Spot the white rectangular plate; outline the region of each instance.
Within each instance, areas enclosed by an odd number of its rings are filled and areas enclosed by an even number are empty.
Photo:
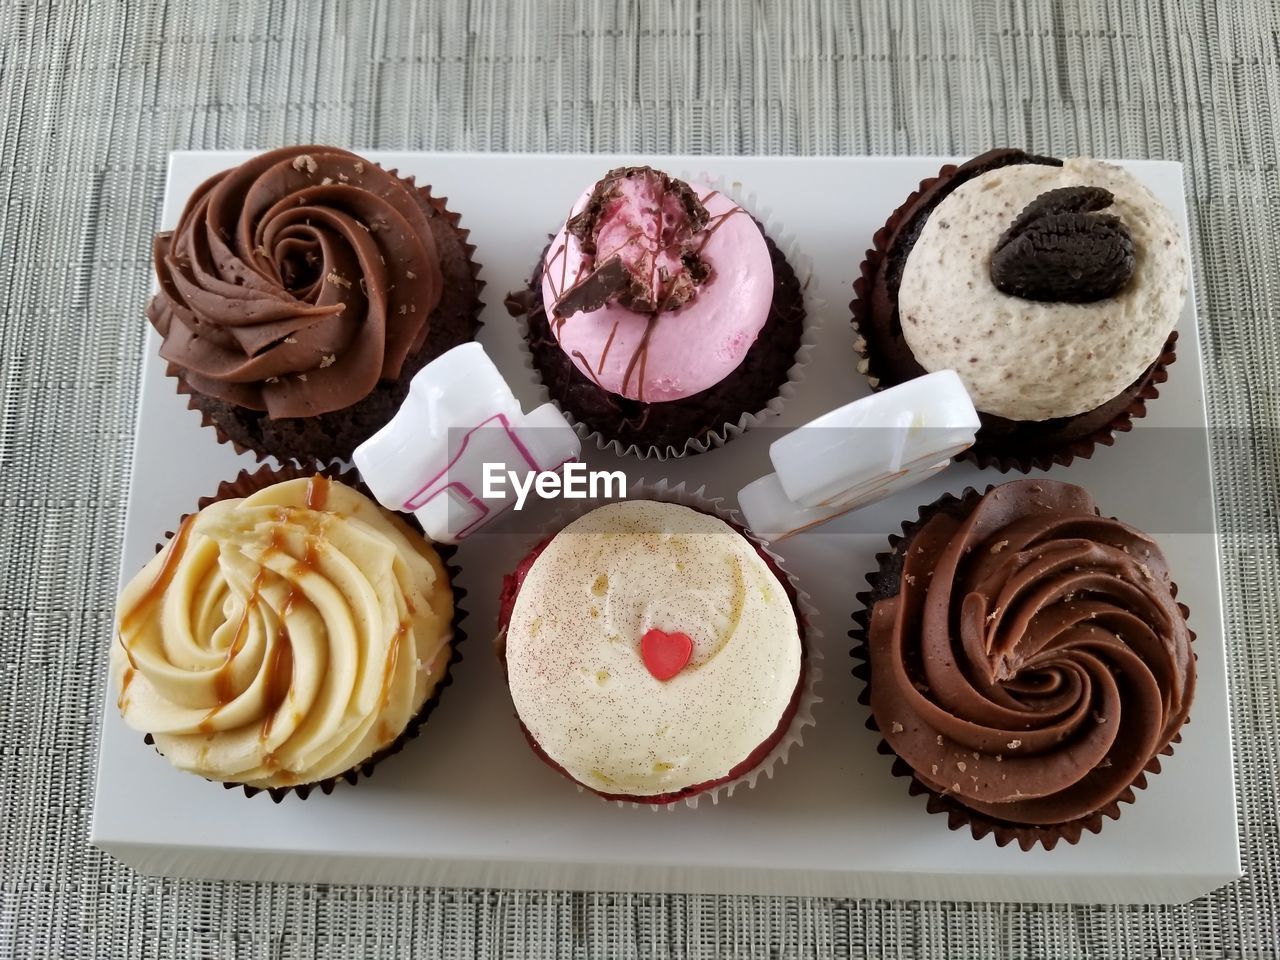
[[[930,482],[780,545],[780,552],[815,600],[826,659],[816,726],[778,775],[719,803],[665,812],[619,807],[578,791],[534,757],[521,739],[491,644],[500,580],[532,542],[529,535],[482,535],[459,552],[467,608],[465,658],[421,736],[356,787],[274,805],[175,771],[120,720],[112,696],[105,706],[92,842],[146,873],[244,879],[1029,901],[1174,902],[1189,900],[1239,876],[1220,590],[1199,345],[1192,297],[1181,320],[1177,358],[1161,396],[1133,434],[1052,476],[1090,488],[1104,510],[1154,534],[1165,549],[1198,635],[1199,687],[1185,739],[1121,818],[1073,846],[1027,852],[951,831],[893,776],[857,700],[846,635],[859,591],[887,534],[944,491],[999,482],[1001,475],[957,465]],[[502,297],[523,285],[548,235],[584,187],[621,162],[648,162],[680,175],[723,175],[774,217],[810,259],[822,326],[807,377],[777,423],[793,426],[868,391],[855,365],[847,304],[864,249],[892,209],[944,161],[934,158],[766,158],[369,154],[372,159],[418,178],[462,214],[483,267],[486,324],[480,338],[527,405],[540,397]],[[122,570],[129,578],[197,499],[254,461],[215,441],[165,377],[155,334],[147,333]],[[736,505],[736,490],[771,469],[766,454],[773,431],[761,429],[706,455],[660,465],[588,452],[592,464],[624,468],[631,478],[687,480]],[[206,176],[247,159],[244,153],[179,153],[171,161],[162,225],[173,227],[187,197]],[[1135,161],[1129,165],[1186,224],[1180,164]]]

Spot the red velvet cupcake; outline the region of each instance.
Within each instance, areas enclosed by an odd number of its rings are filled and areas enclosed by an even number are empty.
[[[802,597],[771,555],[716,515],[693,507],[655,500],[627,500],[602,506],[577,519],[533,550],[506,580],[500,610],[500,647],[518,720],[534,752],[569,779],[606,799],[662,806],[735,785],[782,758],[808,722],[816,671],[806,652]]]

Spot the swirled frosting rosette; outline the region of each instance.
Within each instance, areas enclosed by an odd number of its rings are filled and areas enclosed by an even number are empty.
[[[393,414],[413,373],[435,356],[473,337],[478,325],[478,286],[465,233],[457,228],[457,218],[425,189],[354,154],[331,147],[301,146],[267,152],[205,181],[190,198],[174,231],[158,234],[153,250],[159,290],[148,306],[148,317],[164,341],[159,351],[193,403],[226,439],[259,452],[283,456],[349,459],[351,450]]]
[[[447,679],[454,652],[456,618],[450,576],[436,550],[404,523],[343,482],[319,474],[276,481],[272,470],[224,484],[220,497],[189,517],[120,593],[111,658],[118,705],[126,724],[145,733],[173,766],[252,792],[268,789],[277,800],[291,789],[304,795],[317,785],[327,792],[341,776],[352,782],[416,731]]]
[[[1025,480],[941,500],[922,511],[881,559],[854,632],[874,728],[883,736],[882,750],[896,755],[895,772],[913,778],[913,792],[928,792],[930,812],[947,812],[953,829],[969,824],[976,838],[993,832],[1001,845],[1016,839],[1023,848],[1077,841],[1083,830],[1099,831],[1104,816],[1119,817],[1119,802],[1130,802],[1186,723],[1196,684],[1192,636],[1161,550],[1148,536],[1117,520],[1102,517],[1089,494],[1078,486],[1045,480]]]

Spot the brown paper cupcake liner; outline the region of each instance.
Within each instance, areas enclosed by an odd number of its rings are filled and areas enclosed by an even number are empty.
[[[1116,407],[1100,425],[1081,436],[1072,438],[1045,450],[1018,450],[1019,439],[1011,439],[1007,450],[1000,441],[998,427],[1009,424],[1016,431],[1020,423],[981,413],[982,426],[973,445],[957,456],[956,460],[968,460],[983,469],[994,468],[1003,473],[1013,471],[1028,473],[1033,469],[1047,470],[1054,465],[1069,466],[1075,459],[1090,459],[1097,445],[1112,446],[1116,434],[1131,431],[1134,420],[1146,417],[1146,402],[1159,396],[1158,386],[1168,379],[1167,368],[1176,360],[1177,330],[1171,333],[1158,358],[1132,385],[1107,404],[1079,416],[1087,416],[1112,405]],[[875,391],[896,384],[884,382],[884,370],[878,369],[870,341],[874,334],[870,329],[871,301],[875,280],[887,258],[889,241],[908,218],[925,193],[956,173],[958,165],[946,164],[936,176],[925,178],[875,233],[853,285],[854,296],[849,305],[856,336],[857,368]]]
[[[238,455],[252,454],[259,463],[274,457],[277,462],[305,465],[333,462],[334,458],[313,453],[304,449],[287,453],[245,444],[229,436],[215,418],[199,405],[199,394],[187,384],[180,368],[171,363],[166,363],[165,374],[174,380],[176,393],[187,397],[187,408],[198,413],[202,426],[212,428],[219,443],[231,445]],[[479,277],[483,266],[475,260],[476,246],[469,242],[470,230],[460,226],[461,214],[447,209],[448,197],[435,197],[431,192],[431,186],[417,186],[414,176],[398,177],[418,194],[422,200],[444,217],[461,244],[475,285],[469,312],[475,324],[473,341],[484,323],[480,318],[484,305],[480,295],[486,283]],[[388,169],[388,173],[398,176],[398,169]],[[388,417],[396,412],[391,408]],[[405,358],[407,363],[413,358]]]
[[[1074,846],[1086,832],[1099,834],[1106,819],[1117,820],[1123,811],[1120,805],[1135,803],[1137,790],[1145,789],[1148,777],[1160,773],[1160,756],[1171,756],[1182,735],[1179,731],[1116,797],[1088,815],[1058,824],[1035,826],[1004,821],[972,809],[926,785],[882,736],[877,745],[877,753],[892,757],[891,772],[893,776],[908,779],[907,789],[909,796],[925,796],[926,813],[946,815],[948,828],[955,831],[967,828],[976,841],[991,835],[1000,848],[1014,842],[1025,852],[1039,845],[1049,851],[1062,841]],[[871,613],[876,600],[896,595],[901,573],[899,547],[912,541],[918,531],[937,513],[952,507],[972,509],[982,497],[994,487],[990,486],[983,492],[968,487],[958,496],[946,494],[932,503],[919,508],[917,519],[902,521],[902,533],[888,536],[890,550],[876,554],[877,569],[865,577],[871,589],[854,595],[862,607],[851,616],[855,626],[848,633],[854,644],[849,653],[856,663],[851,672],[864,685],[856,700],[868,709],[865,727],[878,734],[882,731],[870,709],[872,682],[869,643]],[[1189,607],[1177,603],[1184,620],[1189,616]],[[1176,598],[1177,586],[1170,583],[1171,594]]]
[[[399,752],[416,737],[439,702],[444,690],[452,684],[452,669],[463,659],[459,647],[467,637],[461,625],[467,614],[460,604],[468,592],[458,586],[459,566],[451,562],[457,551],[456,546],[432,543],[449,575],[454,600],[450,657],[445,666],[443,675],[419,710],[396,739],[347,771],[318,781],[280,787],[258,787],[235,782],[217,781],[227,790],[241,789],[247,798],[264,792],[277,804],[291,793],[304,800],[316,790],[328,796],[340,781],[354,785],[362,778],[368,778],[382,761]],[[351,487],[377,502],[355,471],[334,465],[318,469],[287,464],[279,468],[263,465],[252,471],[243,469],[233,480],[221,482],[213,495],[200,498],[197,502],[197,512],[220,500],[244,497],[273,484],[320,474]],[[416,520],[401,514],[393,514],[417,532],[421,532]],[[174,534],[171,530],[157,547],[157,553]],[[156,747],[152,735],[145,734],[144,743]]]
[[[515,719],[530,749],[544,762],[577,788],[621,807],[645,807],[654,811],[673,811],[680,804],[695,809],[704,798],[714,805],[740,788],[753,789],[762,775],[772,780],[778,767],[785,765],[792,750],[802,746],[805,728],[814,725],[813,708],[824,699],[816,692],[823,675],[821,646],[822,630],[817,625],[818,612],[811,597],[768,544],[747,530],[736,510],[726,507],[721,498],[708,498],[704,487],[690,489],[682,482],[671,486],[665,479],[650,484],[641,479],[630,483],[626,499],[648,499],[679,504],[714,516],[726,522],[762,553],[772,572],[780,579],[797,615],[802,652],[801,676],[792,702],[779,722],[786,721],[782,734],[748,768],[726,780],[704,787],[692,786],[676,793],[651,797],[607,794],[579,783],[549,757],[516,715]],[[603,504],[598,501],[590,501],[559,509],[529,547],[543,544],[575,519]],[[495,649],[505,675],[505,626],[495,640]]]
[[[532,312],[545,310],[541,292],[542,266],[554,234],[539,255],[527,288],[510,293],[505,301],[509,311],[517,318],[517,331],[524,349],[523,362],[548,399],[552,399],[581,438],[617,455],[664,461],[694,455],[718,448],[778,414],[804,381],[821,320],[821,303],[813,296],[812,263],[804,254],[795,239],[767,209],[761,206],[753,194],[742,191],[740,184],[727,182],[723,177],[683,172],[679,175],[686,180],[696,180],[712,187],[748,212],[764,235],[776,271],[784,267],[794,278],[798,291],[795,295],[803,314],[799,342],[784,378],[768,401],[759,410],[744,410],[734,419],[704,433],[679,442],[645,444],[617,439],[583,421],[551,395],[551,386],[535,360],[529,345],[529,318]]]

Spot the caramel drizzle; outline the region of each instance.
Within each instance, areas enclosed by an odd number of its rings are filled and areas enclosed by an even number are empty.
[[[248,636],[250,618],[260,599],[260,590],[265,578],[266,569],[260,567],[251,584],[251,592],[244,605],[232,642],[227,649],[223,662],[214,677],[214,685],[219,707],[224,706],[235,698],[236,694],[231,685],[231,671],[234,659],[242,651]]]
[[[121,641],[128,653],[128,645],[123,635],[133,629],[159,598],[164,594],[176,573],[185,551],[196,516],[193,514],[185,517],[170,544],[169,550],[155,578],[131,608],[121,615],[120,620]]]
[[[136,670],[133,666],[126,667],[122,675],[121,688],[117,700],[117,704],[119,711],[123,713],[126,704],[127,696],[127,692],[136,674]]]
[[[266,741],[269,737],[277,713],[281,709],[293,686],[295,667],[291,640],[287,627],[282,623],[271,658],[268,663],[266,701],[267,711],[260,734],[260,741]]]
[[[380,692],[378,713],[381,719],[378,737],[385,742],[394,739],[394,731],[390,730],[382,716],[388,707],[392,690],[392,684],[399,656],[400,648],[411,627],[410,621],[401,620],[391,639],[385,663]]]
[[[316,474],[309,478],[306,489],[305,500],[306,507],[310,510],[317,511],[324,510],[327,503],[331,484],[328,478],[320,474]]]

